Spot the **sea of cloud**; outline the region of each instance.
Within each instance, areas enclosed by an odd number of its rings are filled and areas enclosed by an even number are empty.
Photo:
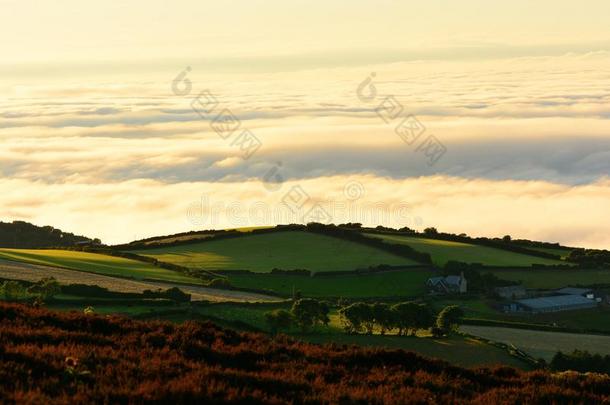
[[[249,74],[206,74],[194,65],[188,76],[194,87],[189,95],[175,95],[170,84],[184,67],[178,66],[171,76],[142,72],[142,76],[112,81],[107,77],[77,81],[0,82],[0,207],[3,219],[24,219],[98,237],[110,242],[206,227],[247,226],[306,220],[307,211],[285,217],[282,200],[293,187],[302,187],[309,198],[304,208],[320,203],[335,222],[356,220],[365,223],[416,227],[434,226],[447,231],[493,236],[507,234],[586,246],[610,247],[608,204],[610,199],[610,55],[602,53],[479,61],[428,61],[318,70]],[[214,114],[202,116],[190,108],[194,97],[206,88],[218,99],[219,109],[227,108],[261,141],[261,148],[245,160],[242,151],[213,130]],[[403,115],[413,114],[426,129],[423,137],[433,134],[446,148],[446,153],[434,164],[414,145],[407,145],[395,132],[395,122],[386,123],[375,109],[390,95],[403,106]],[[218,209],[214,219],[194,219],[188,208],[205,198],[231,209]],[[358,86],[373,73],[374,100],[358,97]],[[353,201],[344,191],[348,184],[357,184],[364,194]],[[274,172],[278,186],[269,186],[262,180]],[[237,220],[230,210],[238,210]]]

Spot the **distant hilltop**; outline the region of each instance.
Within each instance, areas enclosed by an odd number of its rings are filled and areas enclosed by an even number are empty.
[[[51,226],[44,226],[40,227],[24,221],[14,221],[12,222],[0,222],[0,247],[7,248],[40,248],[63,247],[70,247],[85,244],[100,244],[99,239],[92,239],[87,237],[64,232]]]

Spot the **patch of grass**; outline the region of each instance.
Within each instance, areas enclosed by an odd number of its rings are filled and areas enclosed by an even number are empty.
[[[405,269],[407,270],[357,275],[352,274],[323,277],[317,277],[267,274],[240,274],[230,275],[229,279],[232,285],[237,287],[269,290],[285,296],[291,296],[294,291],[300,291],[303,296],[310,297],[333,297],[356,298],[379,297],[412,297],[422,295],[426,293],[425,281],[436,273],[429,270],[421,269]]]
[[[485,326],[464,325],[460,328],[466,333],[484,338],[489,340],[513,345],[529,354],[535,358],[543,358],[547,361],[550,361],[557,351],[570,352],[577,350],[583,350],[604,355],[610,354],[610,336],[577,334],[571,333],[538,331],[509,328]]]
[[[494,266],[523,267],[539,264],[551,265],[556,264],[566,264],[558,260],[547,259],[485,246],[458,242],[424,238],[398,235],[374,234],[364,234],[370,237],[379,238],[389,243],[407,245],[418,251],[428,253],[432,256],[433,263],[441,267],[451,260],[469,263],[480,263],[484,265]]]
[[[567,248],[549,248],[539,247],[525,246],[529,249],[551,254],[560,256],[563,259],[567,257],[568,257],[572,250],[573,249]]]
[[[401,349],[414,352],[427,357],[442,359],[456,365],[467,367],[488,366],[501,364],[523,369],[529,369],[528,364],[510,355],[504,350],[481,342],[477,340],[456,336],[440,339],[416,337],[369,335],[350,335],[342,333],[323,334],[301,337],[305,340],[314,343],[331,343],[378,347],[392,349]]]
[[[187,283],[202,284],[201,280],[189,277],[178,272],[160,268],[148,263],[117,257],[99,254],[75,251],[61,250],[37,250],[15,249],[0,249],[0,258],[3,259],[33,264],[64,268],[112,276],[130,277],[137,279],[146,279]]]
[[[261,330],[268,330],[268,327],[265,321],[265,313],[272,310],[271,308],[243,305],[245,306],[227,305],[218,304],[220,305],[203,306],[195,308],[195,312],[200,315],[224,319],[230,321],[241,321]],[[285,309],[290,309],[290,304],[287,304],[280,306]]]
[[[440,312],[445,307],[451,305],[457,305],[463,310],[467,318],[492,319],[500,319],[499,316],[504,314],[495,310],[489,303],[482,299],[466,299],[462,300],[454,299],[444,299],[431,299],[429,302],[436,312]]]
[[[415,265],[415,262],[369,246],[328,236],[299,231],[287,231],[265,234],[246,234],[241,237],[147,250],[133,251],[139,254],[154,257],[162,261],[187,267],[210,270],[247,270],[263,273],[269,272],[274,268],[287,270],[304,269],[316,272],[327,271],[348,271],[382,264],[393,265]]]

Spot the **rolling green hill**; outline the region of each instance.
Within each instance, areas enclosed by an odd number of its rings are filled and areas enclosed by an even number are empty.
[[[450,260],[468,263],[479,263],[490,266],[524,267],[539,264],[549,265],[566,263],[557,260],[547,259],[485,246],[451,241],[424,238],[399,235],[394,235],[370,233],[365,235],[372,237],[380,238],[388,243],[407,245],[418,251],[428,253],[432,256],[433,262],[437,265],[442,266]]]
[[[294,291],[299,291],[303,296],[312,297],[374,298],[385,297],[414,297],[423,295],[427,292],[425,284],[427,279],[438,274],[431,270],[425,269],[406,269],[406,270],[358,275],[359,274],[348,274],[329,277],[315,276],[317,277],[290,275],[262,274],[230,274],[229,279],[232,286],[244,288],[268,290],[289,298]]]
[[[138,279],[146,279],[201,284],[201,280],[189,277],[178,272],[157,267],[147,263],[123,258],[85,252],[64,250],[37,250],[15,249],[0,249],[0,259],[3,259],[34,264],[66,268],[111,276],[130,277]]]
[[[362,244],[328,236],[300,231],[285,231],[263,234],[245,235],[240,237],[201,242],[191,244],[151,249],[135,250],[131,252],[142,255],[154,257],[159,260],[187,267],[211,270],[247,270],[263,273],[269,272],[275,268],[286,270],[303,269],[315,272],[326,271],[348,271],[382,264],[391,265],[416,265],[414,261]]]
[[[153,237],[141,240],[131,242],[131,244],[136,245],[133,249],[137,249],[141,245],[146,246],[156,244],[169,244],[177,242],[182,242],[192,240],[203,239],[214,236],[218,233],[235,231],[236,232],[241,232],[245,233],[257,230],[271,228],[271,226],[259,226],[257,227],[245,227],[230,229],[226,229],[218,231],[196,231],[164,236]]]

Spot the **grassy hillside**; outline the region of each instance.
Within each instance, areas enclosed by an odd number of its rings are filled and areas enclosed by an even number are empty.
[[[431,271],[422,269],[407,269],[409,270],[359,275],[349,274],[345,275],[328,277],[316,277],[289,275],[261,274],[237,274],[228,276],[231,284],[237,287],[269,290],[290,297],[293,291],[300,291],[304,297],[333,297],[356,298],[389,297],[415,297],[426,293],[425,281],[435,274]]]
[[[558,264],[566,264],[560,261],[536,257],[504,250],[478,245],[458,242],[424,238],[398,235],[374,234],[365,234],[371,237],[380,238],[388,243],[401,244],[407,245],[418,251],[429,253],[432,257],[433,262],[437,265],[442,266],[448,261],[453,260],[468,263],[480,263],[491,266],[504,266],[513,267],[530,266],[533,264],[543,264],[547,265]]]
[[[367,335],[350,335],[343,332],[338,317],[335,313],[331,318],[331,326],[327,327],[320,326],[315,334],[300,335],[293,330],[292,334],[296,337],[314,343],[332,343],[407,350],[429,357],[442,359],[463,367],[486,366],[501,364],[523,369],[531,366],[515,357],[509,355],[507,351],[481,342],[477,340],[456,335],[449,338],[437,339],[430,337],[418,337]],[[241,306],[226,304],[215,304],[195,309],[200,315],[247,323],[261,330],[268,330],[264,315],[269,309],[263,307]]]
[[[323,271],[345,271],[383,264],[392,265],[413,265],[418,263],[372,247],[328,236],[299,231],[287,231],[265,234],[245,235],[241,237],[154,249],[137,250],[132,252],[153,257],[163,261],[188,267],[212,270],[247,270],[264,273],[276,268],[285,270],[304,269],[316,272]]]
[[[551,248],[532,246],[527,246],[528,249],[539,251],[544,253],[548,253],[559,256],[562,258],[565,258],[569,256],[573,249],[567,248]]]
[[[183,233],[166,236],[160,236],[132,242],[135,243],[144,245],[161,244],[167,244],[197,239],[204,239],[210,237],[215,236],[216,232],[214,231],[204,231],[200,232],[193,232]],[[246,227],[222,230],[218,232],[232,231],[243,232],[251,232],[255,230],[262,229],[273,228],[270,226],[260,226],[258,227]]]
[[[42,265],[59,267],[113,276],[131,277],[139,279],[150,279],[166,281],[201,284],[200,280],[183,275],[177,272],[157,267],[147,263],[116,257],[91,253],[63,250],[37,250],[15,249],[0,249],[0,259],[4,259]]]

